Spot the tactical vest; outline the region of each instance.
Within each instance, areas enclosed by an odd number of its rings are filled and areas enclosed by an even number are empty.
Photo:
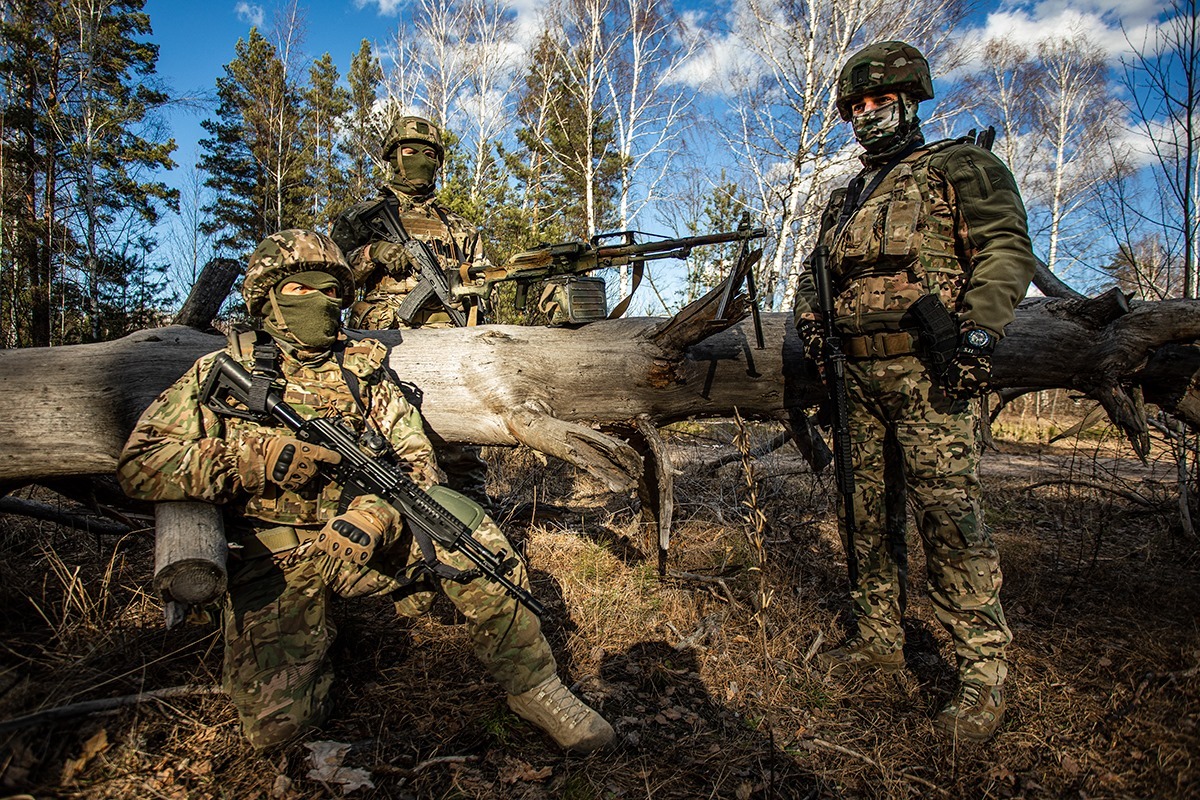
[[[822,217],[822,240],[830,249],[830,263],[835,286],[835,312],[838,325],[843,331],[868,333],[902,329],[900,321],[908,307],[924,294],[937,294],[948,309],[956,312],[966,278],[956,244],[953,211],[946,199],[929,187],[929,167],[935,156],[960,141],[946,140],[919,148],[894,167],[837,233],[837,222],[842,215],[847,189],[834,191]]]
[[[291,362],[282,398],[304,417],[339,416],[349,422],[356,432],[361,432],[371,405],[371,386],[387,355],[387,347],[373,338],[347,341],[343,358],[330,358],[319,366],[313,367]],[[285,490],[270,481],[266,482],[261,495],[250,496],[243,511],[246,516],[272,525],[314,526],[323,524],[337,514],[342,487],[329,481],[316,479],[294,492]],[[255,330],[231,334],[226,351],[250,371],[256,368],[255,347],[257,336]],[[249,433],[260,432],[263,427],[253,421],[231,418],[227,421],[227,436],[234,436],[241,430]]]
[[[444,269],[457,272],[464,263],[469,264],[479,257],[479,231],[457,215],[441,209],[436,200],[417,202],[406,196],[385,188],[385,198],[361,203],[348,210],[335,224],[333,237],[344,251],[358,275],[365,276],[360,284],[365,300],[352,308],[349,323],[352,328],[395,328],[394,311],[417,285],[420,278],[408,270],[392,272],[362,262],[369,259],[369,252],[361,249],[372,242],[381,240],[371,230],[382,227],[372,222],[373,218],[384,211],[387,198],[395,194],[399,202],[398,215],[401,225],[410,236],[427,244]],[[453,327],[453,323],[435,299],[413,320],[417,325]]]

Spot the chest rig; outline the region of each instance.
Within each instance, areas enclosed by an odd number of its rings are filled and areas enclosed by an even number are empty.
[[[939,154],[960,141],[946,140],[918,148],[872,182],[874,190],[850,209],[845,205],[854,199],[845,189],[833,193],[822,219],[822,242],[829,246],[835,293],[835,313],[839,328],[852,333],[871,333],[902,330],[903,315],[918,298],[929,293],[938,296],[946,308],[956,311],[966,278],[956,236],[954,212],[949,200],[930,184],[930,167]]]
[[[359,341],[349,340],[342,346],[335,345],[332,360],[318,367],[301,366],[286,377],[280,366],[280,353],[274,341],[265,331],[235,331],[230,337],[228,352],[251,372],[252,378],[247,411],[228,421],[230,428],[258,429],[268,417],[265,407],[267,393],[273,386],[282,389],[283,399],[305,417],[336,416],[346,422],[359,434],[366,437],[372,402],[371,378],[386,356],[386,347],[373,340]],[[322,524],[344,509],[350,498],[344,496],[339,486],[327,481],[312,481],[296,491],[287,491],[268,480],[261,495],[250,496],[245,507],[246,515],[262,521],[282,525],[305,526]],[[375,432],[382,446],[387,447],[384,438]]]

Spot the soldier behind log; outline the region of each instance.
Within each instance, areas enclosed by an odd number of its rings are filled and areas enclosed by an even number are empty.
[[[446,156],[439,127],[425,118],[405,115],[394,122],[383,143],[383,157],[391,164],[393,175],[378,197],[360,202],[339,216],[333,226],[332,237],[345,253],[364,298],[351,306],[347,322],[348,327],[373,330],[425,327],[442,328],[454,326],[441,301],[432,295],[409,320],[403,319],[399,312],[402,303],[420,282],[419,271],[399,244],[385,237],[384,215],[389,215],[409,237],[427,243],[443,268],[453,273],[484,259],[478,229],[444,207],[436,200],[437,177]],[[439,447],[438,457],[449,486],[490,508],[486,487],[487,467],[477,446],[448,445]],[[478,306],[456,305],[473,323],[478,321]]]
[[[341,487],[317,468],[323,462],[339,462],[340,454],[294,439],[288,429],[214,413],[200,398],[217,353],[203,357],[144,412],[121,454],[117,476],[132,497],[156,501],[198,500],[225,505],[231,552],[229,586],[224,609],[224,684],[237,710],[246,736],[257,750],[281,744],[305,735],[328,716],[332,673],[329,656],[335,629],[329,617],[331,596],[357,597],[406,591],[405,578],[419,575],[437,584],[397,509],[375,495],[358,496],[339,512]],[[436,463],[417,410],[408,403],[386,368],[387,349],[375,339],[349,340],[341,330],[340,312],[354,297],[353,276],[339,249],[327,236],[291,229],[267,237],[250,257],[242,291],[249,313],[261,319],[265,332],[234,334],[226,351],[255,374],[276,374],[285,401],[306,417],[337,415],[361,435],[370,432],[423,489],[437,482]],[[440,588],[465,615],[476,654],[508,694],[510,708],[545,731],[563,748],[588,751],[607,743],[613,735],[609,723],[570,692],[557,677],[555,660],[536,616],[485,577],[463,583],[445,581]],[[484,518],[474,537],[493,552],[513,550],[489,516]],[[437,547],[436,560],[459,571],[474,566],[465,556]],[[528,588],[524,566],[518,566],[512,579]]]
[[[1008,669],[1005,651],[1012,638],[1000,603],[1001,573],[997,550],[983,521],[978,471],[976,398],[988,390],[992,351],[1027,290],[1035,265],[1020,193],[1007,167],[988,151],[962,139],[925,144],[917,112],[919,102],[934,97],[928,63],[916,49],[901,42],[881,42],[853,54],[839,73],[837,107],[864,149],[863,170],[847,189],[834,191],[823,216],[820,243],[829,247],[836,325],[847,353],[856,530],[853,540],[861,575],[851,591],[858,630],[844,645],[822,654],[820,662],[832,671],[898,670],[904,667],[898,555],[885,542],[884,435],[895,435],[927,562],[928,586],[936,615],[953,639],[960,684],[956,695],[936,716],[936,727],[952,735],[979,741],[992,737],[1006,710],[1002,689]],[[909,308],[924,295],[935,295],[953,316],[949,361],[935,371],[933,354],[917,334]],[[795,320],[811,356],[821,349],[815,287],[810,269],[800,278]]]

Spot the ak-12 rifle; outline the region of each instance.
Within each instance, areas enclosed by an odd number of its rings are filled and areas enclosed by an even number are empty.
[[[333,418],[306,419],[283,399],[277,387],[271,385],[266,392],[265,413],[293,432],[298,439],[335,451],[341,455],[341,463],[321,468],[351,496],[372,494],[380,497],[397,509],[411,526],[419,545],[425,536],[449,550],[460,552],[476,565],[478,573],[501,586],[507,593],[540,617],[545,609],[529,592],[509,577],[518,564],[517,559],[503,551],[493,552],[474,538],[473,534],[483,517],[482,509],[472,508],[473,519],[465,521],[440,502],[438,496],[458,506],[464,498],[438,485],[426,493],[400,467],[380,454],[387,448],[378,433],[370,432],[361,437],[340,420]],[[257,418],[239,407],[248,407],[255,378],[226,352],[215,357],[213,368],[202,390],[202,403],[219,415]],[[442,576],[457,581],[472,579],[476,570]]]
[[[841,337],[834,323],[835,315],[832,281],[828,266],[828,246],[820,245],[814,251],[811,264],[821,318],[824,359],[824,376],[829,396],[830,427],[833,446],[835,477],[843,506],[846,535],[846,554],[849,579],[852,591],[857,590],[859,566],[855,547],[856,523],[854,504],[854,479],[849,418],[849,403],[846,372],[846,355],[843,349]]]
[[[509,281],[516,282],[516,305],[519,310],[526,308],[529,286],[553,278],[582,275],[599,269],[631,265],[635,268],[631,293],[609,314],[609,318],[617,318],[623,314],[640,282],[645,262],[667,258],[686,259],[694,248],[707,245],[749,241],[767,236],[766,228],[751,228],[747,225],[735,231],[714,233],[692,237],[666,238],[645,242],[637,242],[638,231],[624,231],[595,235],[589,242],[571,241],[543,245],[515,254],[502,266],[483,265],[471,267],[467,272],[472,281],[454,287],[454,295],[488,298],[496,285]]]

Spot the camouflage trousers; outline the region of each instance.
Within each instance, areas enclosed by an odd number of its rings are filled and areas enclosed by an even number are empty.
[[[224,617],[224,684],[238,712],[246,736],[257,750],[290,741],[321,725],[328,715],[332,672],[329,655],[336,631],[328,612],[332,595],[355,597],[392,593],[401,585],[393,576],[409,573],[422,559],[410,536],[400,533],[366,565],[353,566],[323,554],[301,555],[294,551],[244,560],[232,567]],[[479,578],[464,584],[447,581],[439,587],[466,618],[475,653],[495,679],[509,694],[519,694],[539,684],[556,672],[556,664],[537,617],[492,582]],[[492,550],[514,551],[497,526],[487,517],[476,532],[476,539]],[[439,560],[463,571],[473,566],[463,555],[438,548]],[[511,576],[516,583],[528,588],[528,577],[522,563]]]
[[[960,678],[983,685],[1002,685],[1007,673],[1005,649],[1012,639],[1000,601],[1002,578],[998,552],[981,516],[975,403],[950,400],[922,362],[913,355],[887,359],[850,361],[848,367],[856,532],[854,542],[859,564],[859,581],[852,594],[860,637],[880,650],[893,651],[902,647],[904,640],[899,603],[903,542],[899,553],[888,546],[885,521],[885,435],[892,432],[899,446],[902,471],[926,557],[928,578],[927,587],[937,618],[952,636]]]

